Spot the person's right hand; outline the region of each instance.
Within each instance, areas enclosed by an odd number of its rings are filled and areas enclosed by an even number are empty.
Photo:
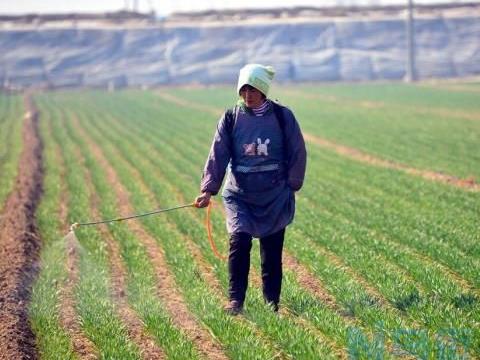
[[[205,192],[200,195],[196,197],[195,201],[195,205],[197,208],[201,208],[209,206],[211,195],[209,192]]]

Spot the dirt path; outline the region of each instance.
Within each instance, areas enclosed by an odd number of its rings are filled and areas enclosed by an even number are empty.
[[[480,192],[480,184],[476,182],[473,178],[462,179],[448,174],[426,170],[419,169],[403,164],[383,159],[366,153],[354,148],[339,144],[327,139],[323,138],[304,132],[303,134],[306,141],[321,147],[334,151],[338,154],[347,157],[356,161],[390,169],[400,170],[409,174],[421,177],[428,180],[435,181],[476,192]],[[170,94],[156,92],[158,95],[164,99],[178,105],[206,112],[219,117],[223,111],[218,108],[207,106],[180,98]],[[366,107],[382,107],[383,103],[362,102],[358,102]],[[338,102],[338,99],[332,96],[319,96],[323,99]],[[318,96],[310,95],[314,98],[318,98]]]
[[[39,115],[30,95],[25,95],[24,101],[27,112],[24,117],[23,134],[23,148],[19,165],[19,170],[14,189],[5,202],[0,220],[0,353],[2,358],[11,359],[33,359],[37,358],[34,335],[29,325],[27,305],[30,297],[31,285],[38,272],[38,258],[41,242],[35,220],[35,212],[42,193],[43,179],[42,143],[38,128]]]
[[[173,276],[169,271],[163,250],[159,248],[155,239],[146,232],[139,222],[135,221],[128,221],[127,225],[137,237],[146,250],[156,274],[157,280],[157,293],[159,297],[169,313],[175,325],[184,331],[197,348],[207,359],[217,360],[222,360],[227,359],[220,344],[212,338],[210,334],[196,319],[190,312],[177,287]],[[82,127],[75,120],[75,127],[78,132],[88,144],[95,158],[106,172],[108,180],[114,191],[118,200],[118,209],[120,214],[133,214],[134,210],[130,202],[128,191],[124,187],[113,168],[105,157],[100,147],[91,140],[86,134]]]

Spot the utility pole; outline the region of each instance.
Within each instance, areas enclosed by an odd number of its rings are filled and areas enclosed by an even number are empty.
[[[413,4],[413,0],[408,0],[408,6],[406,27],[407,47],[407,65],[405,81],[410,82],[416,81],[417,77],[416,78],[415,63],[415,38],[414,29],[413,8],[414,8]]]

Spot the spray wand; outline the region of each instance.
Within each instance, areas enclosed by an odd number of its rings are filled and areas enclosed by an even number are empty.
[[[196,207],[195,202],[190,204],[182,205],[164,209],[160,209],[144,213],[132,215],[130,216],[104,220],[90,222],[78,223],[73,223],[70,228],[70,231],[74,231],[77,227],[82,226],[88,226],[114,222],[118,222],[126,220],[138,218],[170,211],[183,208],[192,207]]]
[[[70,233],[74,234],[75,229],[81,226],[90,226],[108,223],[117,222],[148,216],[161,213],[184,208],[190,207],[194,207],[198,208],[195,202],[190,204],[182,205],[177,206],[163,209],[160,209],[144,213],[136,214],[124,217],[117,218],[97,221],[78,223],[73,223],[70,227]],[[212,233],[210,218],[210,214],[213,201],[211,199],[208,206],[205,224],[210,245],[212,250],[217,257],[222,260],[226,260],[226,258],[219,253],[217,249],[213,240]]]

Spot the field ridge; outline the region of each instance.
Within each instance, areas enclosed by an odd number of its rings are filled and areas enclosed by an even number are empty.
[[[39,114],[30,94],[25,94],[24,101],[26,111],[23,121],[23,148],[18,166],[18,173],[14,190],[8,197],[3,207],[0,223],[0,242],[1,246],[0,261],[0,316],[2,320],[0,324],[0,351],[9,358],[26,358],[33,359],[37,357],[36,351],[35,338],[28,320],[28,305],[32,284],[38,271],[38,256],[41,242],[35,218],[35,212],[41,198],[43,182],[43,159],[42,155],[43,145],[39,132]]]

